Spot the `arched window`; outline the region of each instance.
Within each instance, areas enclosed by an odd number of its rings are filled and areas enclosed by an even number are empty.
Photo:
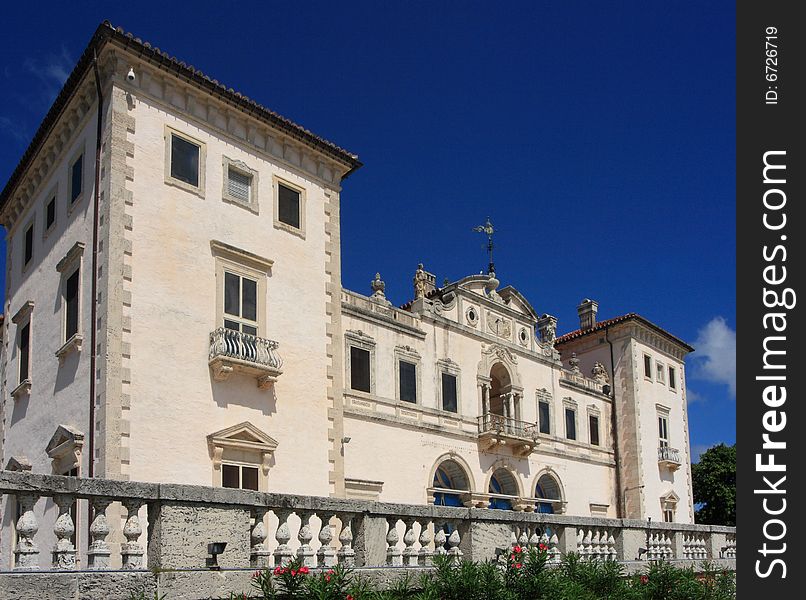
[[[464,506],[460,496],[471,491],[467,476],[463,468],[456,462],[452,460],[444,460],[437,468],[434,475],[433,487],[440,491],[434,491],[434,504],[446,506]],[[444,490],[456,490],[455,494]]]
[[[535,493],[535,497],[539,499],[536,505],[536,511],[543,513],[554,513],[554,501],[562,501],[562,496],[559,484],[555,478],[548,474],[544,474],[537,481]]]
[[[507,469],[499,468],[493,474],[490,480],[488,492],[492,495],[500,495],[517,497],[519,495],[518,491],[518,487],[513,475]],[[493,497],[490,500],[489,508],[493,509],[512,510],[512,500],[507,498]]]

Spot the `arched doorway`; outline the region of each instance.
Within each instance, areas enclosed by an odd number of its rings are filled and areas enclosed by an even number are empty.
[[[551,475],[547,473],[539,477],[536,485],[535,496],[539,500],[536,504],[536,512],[552,514],[555,512],[555,502],[562,502],[562,492],[558,481]]]
[[[499,468],[491,475],[488,491],[493,497],[490,498],[489,508],[494,509],[509,510],[513,510],[513,500],[519,496],[519,491],[517,483],[513,474],[505,468]],[[509,496],[513,498],[504,498],[498,496]]]
[[[434,491],[434,504],[436,505],[461,507],[463,504],[461,496],[471,491],[468,477],[464,469],[456,461],[448,459],[440,463],[435,472],[432,484]],[[457,492],[447,491],[449,490],[454,490]]]

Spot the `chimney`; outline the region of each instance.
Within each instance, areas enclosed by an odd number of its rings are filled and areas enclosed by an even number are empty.
[[[581,330],[585,330],[593,328],[596,323],[596,317],[598,309],[598,302],[586,298],[578,305],[577,310],[579,317]]]

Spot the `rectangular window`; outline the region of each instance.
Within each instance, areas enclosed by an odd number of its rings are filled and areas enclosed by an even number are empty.
[[[229,166],[228,171],[227,185],[228,187],[228,194],[233,198],[246,203],[251,202],[251,198],[252,176]]]
[[[659,445],[662,447],[669,447],[668,430],[668,421],[667,417],[663,416],[658,416],[659,436]]]
[[[416,403],[416,364],[401,360],[399,363],[399,368],[400,400],[408,402]]]
[[[171,134],[171,156],[170,175],[171,177],[195,187],[199,187],[200,146],[189,141],[175,134]]]
[[[657,375],[656,380],[660,383],[664,383],[665,381],[665,370],[664,365],[660,363],[656,363],[656,369]]]
[[[652,378],[652,361],[650,356],[645,354],[644,357],[644,373],[646,378]]]
[[[575,410],[566,407],[565,411],[566,433],[567,439],[576,440],[576,417]]]
[[[45,232],[49,231],[55,222],[56,216],[56,197],[54,196],[48,203],[46,206],[45,215]]]
[[[33,244],[34,226],[32,222],[25,231],[24,244],[24,260],[23,267],[27,266],[33,258]]]
[[[457,413],[458,411],[457,386],[457,377],[451,374],[442,372],[441,376],[442,394],[442,409],[446,411]]]
[[[540,433],[547,434],[551,434],[550,421],[550,406],[548,402],[543,401],[539,401],[538,405],[539,411],[539,429]]]
[[[664,521],[665,522],[670,522],[668,523],[674,522],[674,510],[670,509],[664,509],[663,513]]]
[[[70,179],[70,200],[71,204],[75,202],[82,193],[83,183],[83,154],[76,159],[71,168]]]
[[[224,275],[225,280],[224,291],[224,327],[231,330],[240,331],[244,333],[257,336],[258,332],[257,319],[257,281],[236,274],[225,270]]]
[[[79,283],[80,273],[77,269],[67,280],[65,284],[64,298],[65,306],[65,341],[70,339],[74,335],[78,333],[79,307]]]
[[[677,386],[676,385],[676,372],[675,368],[670,366],[668,369],[669,373],[668,372],[669,378],[669,387],[673,390],[675,390]]]
[[[19,384],[30,378],[30,321],[21,326],[18,343],[19,359]]]
[[[249,466],[228,464],[222,464],[222,486],[225,488],[232,488],[258,491],[258,468]]]
[[[350,369],[351,373],[350,380],[350,385],[351,389],[369,393],[371,391],[370,368],[370,351],[353,346],[350,346]]]
[[[599,431],[599,420],[598,416],[593,415],[589,415],[589,421],[590,441],[591,445],[600,446]]]
[[[300,228],[300,192],[278,182],[278,220],[283,223],[298,229]]]

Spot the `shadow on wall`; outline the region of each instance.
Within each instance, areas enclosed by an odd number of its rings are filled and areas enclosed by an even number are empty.
[[[218,407],[225,408],[232,405],[237,405],[259,411],[266,417],[277,413],[277,398],[275,388],[276,384],[270,385],[268,389],[262,390],[258,388],[255,377],[235,372],[231,374],[226,381],[216,381],[210,372],[209,376],[211,393]]]

